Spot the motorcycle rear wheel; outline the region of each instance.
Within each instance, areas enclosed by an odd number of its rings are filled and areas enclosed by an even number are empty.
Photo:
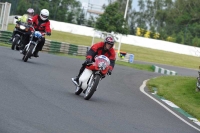
[[[84,97],[85,100],[89,100],[92,96],[94,93],[95,92],[100,80],[100,75],[95,75],[93,79],[92,80],[91,87],[88,87],[86,90]]]
[[[14,40],[12,43],[11,49],[14,50],[18,43],[19,40],[20,42],[20,37],[16,36],[13,38]]]
[[[34,45],[30,45],[29,49],[28,50],[24,56],[23,58],[24,62],[27,62],[28,58],[30,58],[32,54],[33,48],[34,50]]]

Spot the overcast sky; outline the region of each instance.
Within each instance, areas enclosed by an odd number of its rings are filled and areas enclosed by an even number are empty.
[[[88,3],[93,4],[93,6],[101,8],[100,7],[104,4],[108,5],[106,4],[108,4],[108,0],[77,0],[81,2],[85,9],[86,8],[88,7]],[[136,9],[137,9],[137,1],[139,0],[133,0],[133,1],[132,5],[133,3],[132,7]]]
[[[107,0],[77,0],[81,2],[84,7],[87,7],[88,3],[89,3],[101,6],[102,5],[105,3],[106,4],[107,4]]]

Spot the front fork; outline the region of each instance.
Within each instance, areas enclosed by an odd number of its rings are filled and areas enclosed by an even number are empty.
[[[32,49],[32,54],[33,54],[37,46],[37,42],[31,41],[25,46],[26,52],[27,52],[31,44],[35,45],[34,46],[33,51]]]
[[[88,83],[88,87],[91,87],[91,84],[94,77],[94,73],[93,73],[90,78],[90,79]]]
[[[92,82],[94,79],[96,75],[100,75],[102,77],[99,71],[97,71],[93,73],[90,78],[88,83],[88,87],[91,88],[92,86]]]

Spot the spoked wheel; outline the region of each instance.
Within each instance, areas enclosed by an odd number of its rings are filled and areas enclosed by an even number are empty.
[[[92,96],[94,93],[95,92],[100,80],[100,75],[95,75],[93,79],[92,80],[91,85],[87,87],[84,97],[85,100],[89,100]]]
[[[29,49],[28,50],[24,56],[23,58],[24,62],[27,62],[28,58],[31,57],[34,46],[35,45],[30,45]]]
[[[80,93],[84,90],[82,88],[78,87],[76,87],[75,93],[76,95],[80,95]]]

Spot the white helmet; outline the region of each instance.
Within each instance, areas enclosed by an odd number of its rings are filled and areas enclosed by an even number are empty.
[[[47,20],[49,16],[49,11],[46,9],[42,9],[40,13],[40,18],[43,20]]]
[[[34,16],[34,9],[30,8],[28,10],[27,8],[27,13],[30,18]]]

